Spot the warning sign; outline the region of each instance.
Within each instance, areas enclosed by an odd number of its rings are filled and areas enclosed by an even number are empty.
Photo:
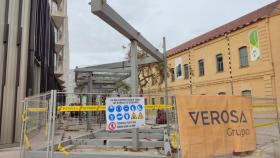
[[[139,128],[144,126],[145,124],[145,111],[144,98],[138,97],[125,97],[121,98],[117,97],[119,98],[107,98],[106,101],[106,121],[107,123],[106,130],[110,130],[110,131],[126,129]]]
[[[143,119],[143,114],[140,112],[138,116],[138,119]]]
[[[131,119],[137,119],[136,114],[134,113],[132,113]]]

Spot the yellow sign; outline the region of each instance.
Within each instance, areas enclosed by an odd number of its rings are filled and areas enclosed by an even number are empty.
[[[140,112],[138,116],[138,119],[143,119],[143,114]]]
[[[131,117],[131,119],[137,119],[136,114],[134,112]]]

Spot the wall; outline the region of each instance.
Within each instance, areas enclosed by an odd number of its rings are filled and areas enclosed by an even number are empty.
[[[269,19],[269,33],[271,45],[273,62],[275,74],[274,78],[276,78],[272,81],[274,81],[275,90],[275,94],[277,98],[278,104],[279,107],[280,105],[280,45],[279,47],[280,39],[280,33],[279,29],[280,23],[280,16],[278,15],[279,16],[274,16]]]
[[[192,72],[189,79],[184,79],[184,68],[182,67],[183,77],[172,82],[170,76],[168,80],[169,95],[181,94],[206,95],[218,95],[219,92],[224,92],[228,95],[242,95],[242,91],[247,90],[251,90],[253,96],[260,97],[276,97],[278,89],[274,86],[278,86],[277,82],[277,76],[274,80],[274,71],[273,62],[276,63],[276,58],[271,56],[271,52],[279,51],[280,46],[275,43],[273,48],[270,44],[271,41],[279,41],[279,37],[277,34],[273,34],[273,40],[268,30],[274,30],[270,32],[280,32],[276,29],[280,21],[274,20],[269,24],[269,17],[246,27],[230,33],[224,36],[195,47],[191,49],[169,57],[168,62],[169,68],[175,68],[175,61],[178,57],[182,59],[182,66],[188,64],[192,67]],[[259,60],[255,61],[250,60],[248,33],[253,30],[257,30],[258,32],[261,56]],[[248,50],[249,66],[245,67],[240,67],[239,50],[241,46],[247,46]],[[216,54],[222,54],[224,70],[223,72],[217,72],[216,65]],[[205,76],[199,76],[198,60],[204,59]],[[149,85],[144,91],[145,93],[152,92],[158,92],[158,86],[153,86]]]

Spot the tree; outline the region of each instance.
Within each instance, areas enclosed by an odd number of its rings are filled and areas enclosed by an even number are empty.
[[[153,85],[151,86],[156,86],[160,87],[164,81],[164,62],[156,62],[152,63],[143,65],[138,65],[138,82],[140,93],[141,94],[143,94],[144,88],[149,84]],[[144,59],[149,57],[149,55],[145,52],[139,48],[137,58],[140,60],[144,60]],[[130,51],[128,51],[127,56],[128,61],[130,58]]]
[[[126,82],[122,81],[118,81],[116,84],[117,88],[118,86],[117,90],[118,92],[127,93],[129,92],[130,88],[130,87]]]

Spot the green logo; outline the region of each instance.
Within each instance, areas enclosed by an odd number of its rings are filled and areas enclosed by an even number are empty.
[[[258,48],[259,47],[258,44],[259,43],[258,40],[258,35],[256,30],[251,32],[250,33],[249,37],[250,43],[251,45]]]

